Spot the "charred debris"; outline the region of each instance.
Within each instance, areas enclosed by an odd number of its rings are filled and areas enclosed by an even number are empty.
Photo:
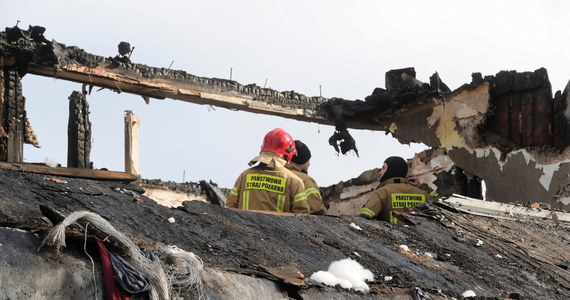
[[[398,226],[347,215],[337,216],[285,216],[227,209],[200,201],[186,201],[176,208],[165,207],[145,196],[132,185],[118,182],[55,176],[0,169],[0,272],[3,288],[0,293],[5,298],[41,297],[52,298],[81,298],[94,296],[102,291],[101,270],[97,262],[93,268],[84,251],[95,257],[92,226],[86,240],[85,227],[70,226],[67,231],[67,246],[58,252],[49,247],[37,252],[43,236],[63,217],[78,211],[88,211],[100,215],[147,252],[157,251],[158,243],[173,245],[192,252],[203,260],[204,268],[201,273],[204,293],[212,299],[240,299],[249,298],[284,299],[412,299],[413,291],[419,288],[433,299],[459,298],[466,290],[472,290],[481,299],[567,299],[570,295],[570,285],[568,274],[568,223],[529,218],[501,217],[485,217],[467,213],[457,213],[433,205],[409,215],[410,226]],[[329,263],[348,257],[358,261],[374,274],[374,281],[368,282],[370,290],[366,293],[321,285],[309,279],[314,272],[327,269]],[[125,251],[110,239],[106,242],[110,251],[121,254]],[[187,292],[195,299],[197,292],[193,289]]]
[[[152,251],[158,242],[192,251],[204,260],[203,280],[206,294],[214,298],[265,296],[277,299],[373,299],[379,297],[409,299],[418,288],[430,294],[433,300],[460,296],[463,291],[471,289],[484,299],[566,299],[570,297],[568,275],[568,228],[555,217],[554,209],[567,209],[570,204],[570,159],[567,111],[569,86],[553,94],[546,69],[529,72],[502,71],[490,77],[473,72],[471,82],[451,91],[436,73],[425,83],[418,80],[413,67],[386,72],[385,88],[376,88],[363,100],[311,97],[291,91],[277,91],[252,84],[244,85],[232,80],[202,77],[167,68],[156,68],[132,62],[130,56],[134,49],[124,42],[119,45],[119,56],[103,57],[45,38],[45,28],[32,25],[26,30],[13,26],[0,33],[0,242],[1,257],[0,282],[14,288],[0,293],[7,298],[28,297],[39,291],[43,295],[74,298],[78,292],[93,295],[103,287],[91,279],[91,270],[86,269],[83,246],[87,241],[82,231],[71,228],[71,246],[58,254],[34,252],[41,240],[32,233],[44,235],[53,224],[49,216],[83,210],[91,211],[110,221],[142,248]],[[325,189],[324,194],[332,201],[328,216],[275,216],[221,208],[227,191],[210,182],[178,184],[141,179],[135,174],[91,169],[89,155],[91,148],[88,96],[94,87],[141,95],[146,102],[167,98],[336,126],[329,143],[339,152],[358,151],[348,129],[365,129],[385,131],[403,143],[421,142],[432,148],[410,159],[411,171],[423,183],[445,196],[459,194],[551,212],[548,218],[526,219],[507,214],[498,217],[470,215],[445,205],[433,206],[409,216],[410,227],[399,227],[352,217],[378,184],[375,170]],[[20,78],[31,75],[46,76],[83,83],[83,91],[73,91],[70,97],[68,167],[56,168],[23,163],[23,143],[40,144],[25,113],[25,91]],[[357,259],[376,276],[367,294],[319,285],[307,279],[314,272],[325,269],[330,262],[347,257]],[[181,191],[184,200],[159,206],[147,193],[160,189]],[[39,276],[25,277],[18,270],[36,267],[66,288],[54,289]],[[403,251],[401,245],[406,245],[413,251]],[[482,181],[487,188],[483,196]]]
[[[567,118],[569,86],[553,94],[546,70],[542,68],[532,72],[501,71],[491,77],[473,73],[471,82],[451,91],[436,73],[425,83],[415,78],[415,70],[411,67],[386,72],[385,88],[377,88],[363,100],[349,100],[337,98],[311,97],[291,91],[281,92],[253,84],[244,85],[232,80],[201,77],[179,70],[152,67],[131,62],[132,47],[126,43],[120,43],[120,54],[114,57],[104,57],[88,53],[78,47],[66,45],[44,38],[45,28],[31,25],[28,30],[12,27],[0,33],[1,74],[2,124],[0,131],[0,161],[22,162],[22,142],[37,144],[38,140],[26,117],[24,91],[20,79],[27,74],[53,77],[84,83],[84,87],[80,94],[88,95],[94,86],[141,95],[144,100],[169,98],[199,104],[205,104],[336,126],[336,130],[328,142],[340,152],[357,151],[356,142],[349,133],[350,128],[386,131],[404,144],[415,142],[424,144],[432,148],[412,159],[411,163],[422,182],[445,195],[471,190],[467,195],[502,202],[543,202],[559,209],[566,209],[570,203],[570,188],[566,175],[570,170],[568,148],[570,137]],[[84,144],[89,133],[89,121],[78,114],[82,111],[76,106],[72,123],[79,124],[69,135],[75,139],[76,149],[70,149],[70,165],[87,166],[86,154],[92,145]],[[486,195],[482,195],[477,183],[485,182]],[[83,111],[88,108],[86,101],[84,105]]]

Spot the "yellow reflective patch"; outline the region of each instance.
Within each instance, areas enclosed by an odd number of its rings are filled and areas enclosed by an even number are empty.
[[[235,187],[231,190],[230,194],[236,196],[238,196],[238,191],[236,187]]]
[[[278,212],[282,212],[284,211],[285,197],[284,195],[279,195],[278,197],[277,208]]]
[[[398,220],[397,218],[393,216],[393,212],[391,210],[389,214],[390,219],[390,223],[394,224],[398,224]]]
[[[296,203],[300,201],[307,200],[307,197],[305,193],[300,193],[296,195],[295,194],[294,201]]]
[[[287,179],[281,177],[273,176],[262,174],[247,174],[246,179],[245,185],[245,189],[253,189],[264,190],[281,194],[285,194],[285,188]]]
[[[367,208],[363,207],[359,212],[359,214],[363,214],[369,216],[371,218],[373,218],[376,214],[371,210]]]
[[[320,191],[314,188],[310,188],[306,190],[305,193],[307,197],[312,194],[316,194],[319,199],[323,199],[322,198]]]
[[[242,209],[246,210],[250,210],[249,209],[250,191],[245,191],[244,190],[243,195]]]
[[[426,202],[426,198],[425,195],[421,194],[412,194],[396,193],[392,193],[391,196],[392,208],[396,209],[401,208],[412,207],[417,206]]]

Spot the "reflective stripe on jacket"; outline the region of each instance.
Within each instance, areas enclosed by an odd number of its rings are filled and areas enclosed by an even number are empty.
[[[428,197],[427,193],[423,190],[414,186],[407,184],[406,179],[398,177],[389,179],[384,182],[382,182],[378,189],[372,192],[369,199],[359,212],[359,215],[368,219],[375,219],[375,218],[397,224],[398,220],[393,214],[393,212],[402,212],[404,209],[424,204]]]
[[[307,198],[309,205],[311,214],[324,214],[325,210],[321,193],[317,184],[315,180],[310,176],[306,173],[302,171],[301,167],[297,163],[290,162],[285,166],[290,170],[302,180],[305,187],[305,194]]]

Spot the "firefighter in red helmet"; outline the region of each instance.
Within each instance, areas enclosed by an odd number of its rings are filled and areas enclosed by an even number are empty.
[[[248,210],[258,210],[309,214],[309,208],[304,185],[301,179],[286,168],[285,164],[291,160],[296,152],[294,139],[283,129],[277,128],[266,134],[262,145],[260,154],[249,162],[250,168],[240,174],[226,202],[227,207]]]

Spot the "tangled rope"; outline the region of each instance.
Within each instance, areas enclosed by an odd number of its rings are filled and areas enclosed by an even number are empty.
[[[129,262],[147,278],[151,286],[149,294],[151,300],[168,300],[178,296],[181,291],[196,287],[200,298],[203,298],[202,284],[199,272],[203,267],[203,263],[201,259],[192,253],[182,250],[175,246],[169,246],[162,244],[157,244],[158,253],[159,259],[153,259],[153,256],[148,257],[130,239],[120,232],[115,229],[110,223],[97,214],[86,211],[80,211],[72,213],[48,232],[38,249],[38,252],[45,245],[54,247],[58,250],[62,247],[66,247],[65,236],[65,228],[81,219],[97,229],[109,237],[112,237],[128,249]]]

